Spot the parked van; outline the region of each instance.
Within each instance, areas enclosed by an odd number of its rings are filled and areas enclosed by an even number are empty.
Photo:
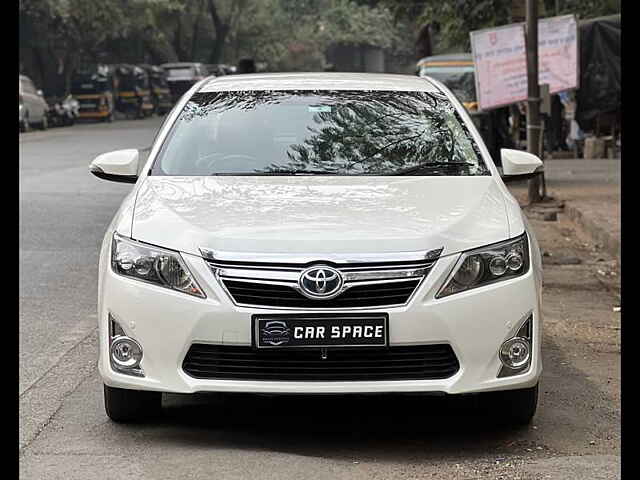
[[[181,62],[179,63],[168,63],[160,66],[167,72],[167,80],[172,97],[174,103],[178,101],[182,95],[188,91],[194,84],[208,76],[209,72],[203,64],[190,62]]]
[[[42,90],[37,90],[34,84],[30,78],[24,75],[19,75],[19,128],[21,132],[29,131],[32,125],[36,124],[43,130],[48,129],[48,121],[47,116],[48,110],[48,106],[44,98]]]

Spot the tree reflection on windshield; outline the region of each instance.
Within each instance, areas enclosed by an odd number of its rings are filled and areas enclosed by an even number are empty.
[[[424,164],[444,163],[466,164],[459,172],[447,167],[447,175],[487,175],[488,171],[470,134],[446,96],[431,92],[370,91],[242,91],[238,92],[197,93],[186,105],[167,140],[151,174],[178,175],[309,173],[347,175],[386,175]],[[436,169],[424,174],[435,175],[446,171]]]

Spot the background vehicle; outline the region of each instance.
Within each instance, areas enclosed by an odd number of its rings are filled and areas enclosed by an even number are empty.
[[[74,120],[75,121],[78,117],[79,119],[79,104],[78,100],[74,98],[70,95],[68,95],[63,101],[63,106],[66,106],[69,110],[73,116]]]
[[[79,102],[79,118],[84,119],[95,119],[108,122],[113,121],[114,111],[114,95],[115,87],[112,69],[105,65],[97,65],[80,69],[73,73],[71,83],[71,95]]]
[[[219,76],[226,75],[227,71],[224,64],[206,64],[205,67],[206,67],[209,74],[212,75]]]
[[[44,98],[42,90],[37,90],[31,79],[23,75],[19,75],[19,128],[21,132],[29,131],[32,125],[37,125],[43,130],[47,129],[48,125],[48,117],[47,119],[48,105]]]
[[[167,80],[167,74],[161,67],[144,64],[139,66],[144,69],[148,75],[149,81],[151,101],[153,105],[153,112],[163,116],[166,113],[172,108],[173,104]]]
[[[160,66],[167,72],[167,80],[172,97],[174,103],[196,83],[204,78],[209,74],[205,66],[201,63],[185,62],[180,63],[168,63]]]
[[[151,95],[149,77],[144,69],[135,65],[121,64],[116,66],[115,71],[117,85],[116,108],[119,112],[123,113],[129,118],[142,118],[153,114],[154,106],[151,99]]]
[[[49,107],[48,117],[50,126],[69,126],[73,125],[78,117],[79,109],[79,102],[68,95],[66,98],[62,99],[58,97],[49,97],[47,100]]]
[[[453,92],[470,114],[474,123],[479,130],[496,166],[501,164],[500,148],[513,148],[513,142],[509,134],[508,114],[508,108],[501,108],[485,112],[479,112],[475,84],[475,69],[472,55],[468,53],[459,53],[425,57],[417,62],[418,76],[429,76],[441,82]]]

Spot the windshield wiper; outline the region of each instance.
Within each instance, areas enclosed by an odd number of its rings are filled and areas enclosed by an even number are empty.
[[[337,173],[333,171],[317,169],[318,170],[294,169],[280,169],[270,172],[264,172],[261,174],[272,175],[333,175]]]
[[[337,174],[333,171],[325,170],[315,170],[293,169],[288,170],[286,169],[279,170],[260,172],[251,172],[221,173],[214,173],[210,175],[217,176],[215,175],[224,176],[269,176],[306,175],[332,175]]]
[[[467,162],[433,162],[422,164],[412,167],[395,172],[393,175],[406,175],[417,174],[423,172],[431,172],[438,171],[449,172],[453,171],[458,172],[462,170],[468,170],[477,165]]]

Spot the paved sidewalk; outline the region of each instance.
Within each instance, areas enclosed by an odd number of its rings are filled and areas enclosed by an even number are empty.
[[[559,201],[564,201],[564,212],[577,223],[605,250],[620,260],[621,213],[620,200],[621,159],[599,159],[595,160],[575,159],[547,159],[545,163],[545,174],[547,193]],[[526,198],[526,182],[512,186],[512,191],[521,201]]]

